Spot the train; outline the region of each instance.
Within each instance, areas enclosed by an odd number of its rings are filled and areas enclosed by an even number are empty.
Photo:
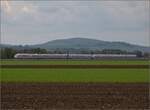
[[[94,59],[109,58],[135,58],[138,56],[135,54],[36,54],[22,53],[18,53],[16,54],[15,54],[14,58],[17,59]]]

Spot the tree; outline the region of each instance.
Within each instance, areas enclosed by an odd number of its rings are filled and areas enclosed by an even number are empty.
[[[15,49],[9,48],[1,48],[0,53],[1,60],[2,59],[11,59],[15,57],[13,56],[17,53]]]
[[[46,49],[37,48],[33,48],[35,49],[32,49],[32,53],[43,54],[44,53],[48,53]]]

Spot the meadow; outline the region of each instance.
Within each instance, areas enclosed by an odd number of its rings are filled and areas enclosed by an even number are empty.
[[[0,78],[2,82],[126,82],[124,83],[131,82],[149,82],[149,69],[89,69],[91,68],[87,69],[37,69],[28,68],[24,69],[22,68],[10,69],[6,68],[2,68],[0,72],[1,72],[1,78]],[[80,65],[85,64],[115,64],[113,65],[117,64],[121,65],[126,64],[134,64],[138,65],[143,64],[149,64],[149,62],[145,60],[2,60],[1,63],[6,65],[8,64],[13,65],[17,65],[28,64],[33,65],[44,64],[42,65],[49,64],[68,64],[68,65],[72,64],[76,64]]]
[[[124,64],[139,64],[137,65],[144,64],[150,64],[150,62],[147,60],[112,60],[108,59],[110,60],[105,59],[95,60],[70,60],[70,59],[68,60],[64,59],[66,60],[61,59],[63,60],[45,60],[47,59],[43,60],[39,60],[41,59],[35,60],[37,59],[33,60],[29,59],[24,60],[18,59],[14,59],[10,60],[0,60],[0,63],[3,64],[8,64],[13,65],[13,64],[17,65],[26,64],[31,64],[36,65],[41,64],[39,65],[43,64],[47,65],[45,64],[69,64],[67,65],[72,64],[81,64],[79,65],[86,64],[100,64],[98,65],[103,64],[121,64],[119,65]]]

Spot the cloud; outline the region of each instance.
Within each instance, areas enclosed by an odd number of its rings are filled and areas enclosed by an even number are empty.
[[[9,1],[5,0],[7,1],[1,1],[1,9],[3,14],[9,17],[16,17],[16,18],[20,16],[22,15],[20,14],[24,14],[27,13],[25,14],[29,13],[28,14],[32,13],[32,14],[36,12],[35,9],[37,7],[32,4],[34,3],[22,1]]]
[[[10,13],[11,11],[10,1],[6,1],[8,0],[4,1],[0,1],[1,2],[2,10],[3,8],[6,13]]]
[[[148,35],[146,34],[149,27],[149,8],[147,5],[147,1],[131,1],[133,2],[125,1],[78,1],[79,2],[71,1],[35,1],[37,2],[31,1],[7,1],[2,3],[2,28],[3,32],[2,41],[5,43],[15,43],[20,44],[37,43],[44,42],[55,39],[64,38],[77,37],[82,37],[94,38],[102,40],[116,40],[121,41],[123,40],[127,42],[136,43],[136,42],[142,45],[149,45],[146,39]],[[19,40],[12,40],[17,39]]]

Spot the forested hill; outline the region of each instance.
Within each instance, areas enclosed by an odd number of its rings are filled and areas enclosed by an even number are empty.
[[[150,52],[150,48],[148,47],[147,47],[136,45],[131,44],[123,42],[114,42],[104,41],[91,39],[83,38],[72,38],[70,39],[62,39],[50,41],[42,44],[34,45],[33,46],[33,47],[37,47],[44,48],[48,50],[55,49],[65,49],[63,48],[68,49],[70,48],[75,49],[84,49],[95,50],[112,49],[117,49],[129,51],[133,51],[138,50],[144,52]]]
[[[148,47],[136,45],[131,44],[123,42],[113,42],[97,40],[93,39],[81,38],[73,38],[69,39],[62,39],[50,41],[42,44],[32,45],[21,46],[20,44],[20,46],[14,45],[2,45],[1,43],[0,47],[11,47],[17,49],[35,48],[41,48],[49,50],[47,51],[58,49],[70,49],[74,50],[74,49],[91,50],[95,50],[112,49],[116,49],[128,51],[134,51],[138,50],[144,52],[150,52],[150,48]]]

